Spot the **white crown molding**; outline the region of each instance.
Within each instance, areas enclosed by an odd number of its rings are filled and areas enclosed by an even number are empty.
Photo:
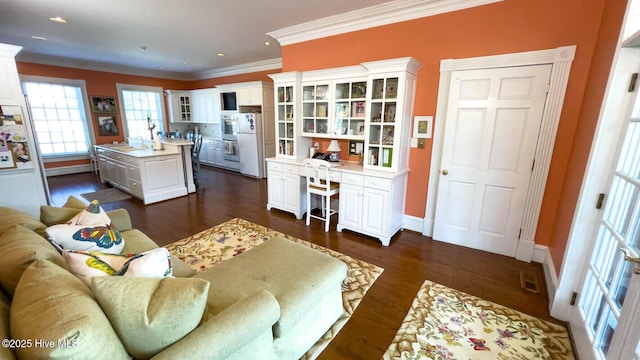
[[[225,68],[214,69],[196,73],[184,73],[145,69],[108,64],[75,60],[66,58],[36,55],[32,54],[18,54],[17,61],[64,67],[79,69],[122,74],[186,81],[198,80],[262,71],[278,69],[282,68],[282,59],[280,58],[239,65]]]
[[[82,61],[67,58],[39,55],[27,53],[22,53],[17,56],[16,60],[22,62],[36,63],[38,64],[65,67],[76,69],[90,70],[94,71],[107,72],[139,76],[145,76],[159,78],[163,78],[175,80],[185,80],[185,74],[181,73],[156,70],[152,70],[132,67],[94,62]]]
[[[451,12],[501,1],[504,0],[394,0],[388,2],[304,23],[273,31],[266,34],[277,40],[282,46],[364,29]]]
[[[256,62],[223,68],[208,70],[194,74],[194,78],[190,80],[197,80],[221,77],[255,72],[273,70],[282,68],[282,59],[279,58]]]

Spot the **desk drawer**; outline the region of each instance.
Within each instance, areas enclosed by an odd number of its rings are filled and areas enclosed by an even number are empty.
[[[378,189],[383,190],[388,190],[390,187],[390,183],[391,183],[390,179],[384,178],[375,177],[367,176],[364,181],[364,186],[368,188]]]
[[[330,171],[329,173],[330,181],[333,182],[338,182],[338,183],[342,182],[342,173],[338,171]]]
[[[359,186],[363,186],[364,182],[364,176],[355,174],[347,173],[342,173],[341,183],[354,185]]]
[[[269,161],[268,164],[268,171],[276,171],[281,172],[298,175],[299,173],[299,166],[295,164],[291,164],[276,162]]]

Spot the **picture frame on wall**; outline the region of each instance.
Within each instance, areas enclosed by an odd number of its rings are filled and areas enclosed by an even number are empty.
[[[117,124],[117,117],[114,115],[97,115],[96,120],[98,127],[98,132],[100,136],[115,136],[119,135],[119,132]]]
[[[432,124],[433,116],[415,116],[414,119],[413,138],[432,138]]]
[[[116,114],[116,101],[115,97],[111,96],[91,96],[91,105],[93,113],[111,113]]]

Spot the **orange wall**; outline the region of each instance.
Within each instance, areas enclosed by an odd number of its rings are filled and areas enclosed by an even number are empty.
[[[506,0],[501,2],[456,12],[379,27],[286,46],[282,48],[283,71],[302,71],[358,64],[362,62],[408,56],[414,57],[423,64],[418,76],[415,103],[415,115],[435,115],[436,108],[440,60],[453,59],[549,49],[570,45],[577,45],[576,55],[572,67],[552,160],[535,242],[550,247],[556,268],[560,268],[568,232],[584,170],[606,81],[602,75],[608,72],[624,9],[623,1],[612,0],[568,1],[544,0]],[[411,149],[406,215],[424,217],[430,165],[432,141],[427,140],[426,149]],[[590,104],[583,104],[586,98]]]

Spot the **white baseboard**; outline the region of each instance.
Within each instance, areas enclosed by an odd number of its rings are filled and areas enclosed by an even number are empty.
[[[403,228],[409,230],[415,231],[421,233],[422,235],[423,225],[423,219],[418,217],[407,215],[405,213],[403,223]]]
[[[92,164],[87,164],[85,165],[81,165],[67,166],[51,168],[45,169],[45,173],[47,177],[52,176],[66,175],[71,174],[87,172],[93,172]]]
[[[534,249],[533,257],[532,261],[542,263],[544,272],[545,280],[547,286],[548,298],[551,299],[550,302],[555,298],[555,294],[557,290],[558,286],[558,278],[556,270],[548,247],[543,245],[539,245],[535,244]]]

